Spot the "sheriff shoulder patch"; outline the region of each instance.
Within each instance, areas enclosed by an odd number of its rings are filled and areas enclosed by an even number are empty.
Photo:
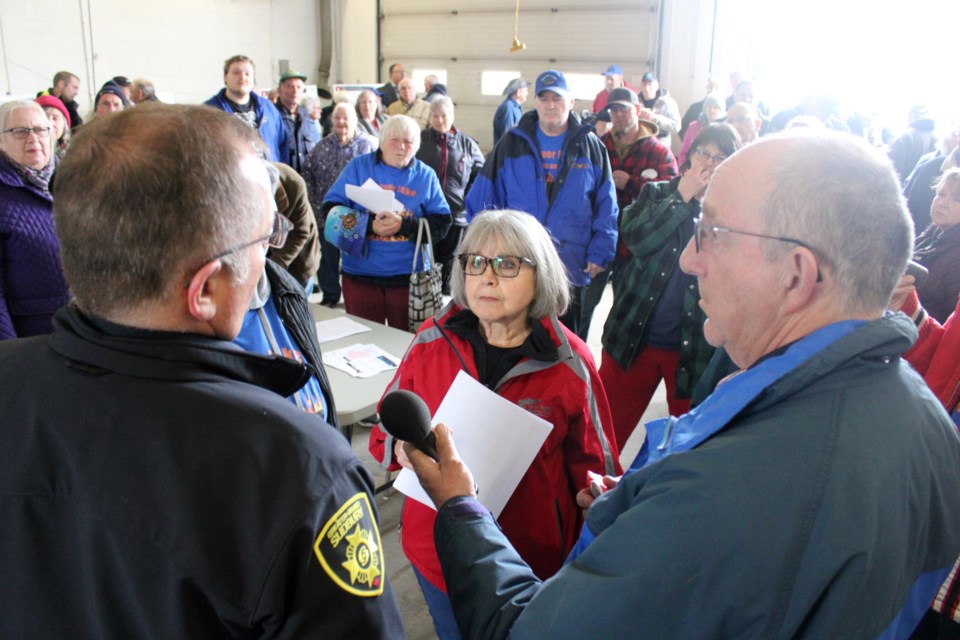
[[[381,542],[371,506],[365,493],[356,493],[326,523],[313,544],[313,548],[320,564],[329,577],[340,587],[349,593],[363,597],[375,597],[383,593],[384,565]]]

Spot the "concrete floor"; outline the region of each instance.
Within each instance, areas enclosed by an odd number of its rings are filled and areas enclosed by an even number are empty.
[[[411,567],[400,546],[399,535],[400,513],[404,496],[391,489],[377,495],[377,505],[380,513],[381,535],[388,575],[396,594],[409,640],[436,640],[431,619]],[[602,329],[612,303],[612,291],[609,285],[595,312],[589,335],[588,344],[598,364],[600,360]],[[385,482],[385,475],[382,469],[367,451],[368,430],[355,426],[352,441],[353,449],[374,476],[378,487]],[[667,415],[665,389],[662,383],[641,421],[641,425],[650,420]],[[634,432],[621,454],[621,463],[627,467],[639,450],[646,432],[640,425]]]

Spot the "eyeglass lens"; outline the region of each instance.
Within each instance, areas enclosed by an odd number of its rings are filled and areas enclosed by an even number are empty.
[[[482,275],[486,270],[488,264],[490,265],[497,276],[509,278],[515,277],[519,274],[521,262],[519,259],[511,256],[501,256],[490,258],[475,254],[468,254],[460,256],[464,270],[467,275]]]

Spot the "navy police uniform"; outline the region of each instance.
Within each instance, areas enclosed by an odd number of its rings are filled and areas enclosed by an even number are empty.
[[[0,523],[0,638],[145,638],[300,637],[357,638],[403,637],[403,625],[386,574],[370,478],[343,438],[285,400],[311,375],[307,366],[288,360],[246,353],[227,342],[200,336],[133,329],[91,318],[70,307],[55,315],[53,336],[0,343],[0,413]]]

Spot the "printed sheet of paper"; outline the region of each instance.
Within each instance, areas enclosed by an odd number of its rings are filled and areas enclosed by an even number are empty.
[[[497,518],[552,429],[553,425],[503,398],[485,387],[462,370],[455,380],[433,418],[433,426],[442,421],[454,430],[454,440],[459,454],[470,469],[479,488],[478,499]],[[432,508],[436,508],[421,487],[415,474],[408,469],[402,469],[393,486],[406,495]]]
[[[354,344],[347,347],[323,353],[322,358],[325,365],[345,372],[354,377],[365,378],[399,367],[400,358],[390,354],[375,344]]]
[[[362,324],[344,315],[326,320],[316,322],[316,331],[319,343],[322,344],[362,332],[371,331],[370,327]]]
[[[346,185],[346,194],[349,199],[364,207],[367,211],[375,214],[384,211],[403,212],[404,205],[395,199],[393,192],[385,190],[369,177],[362,186]]]

